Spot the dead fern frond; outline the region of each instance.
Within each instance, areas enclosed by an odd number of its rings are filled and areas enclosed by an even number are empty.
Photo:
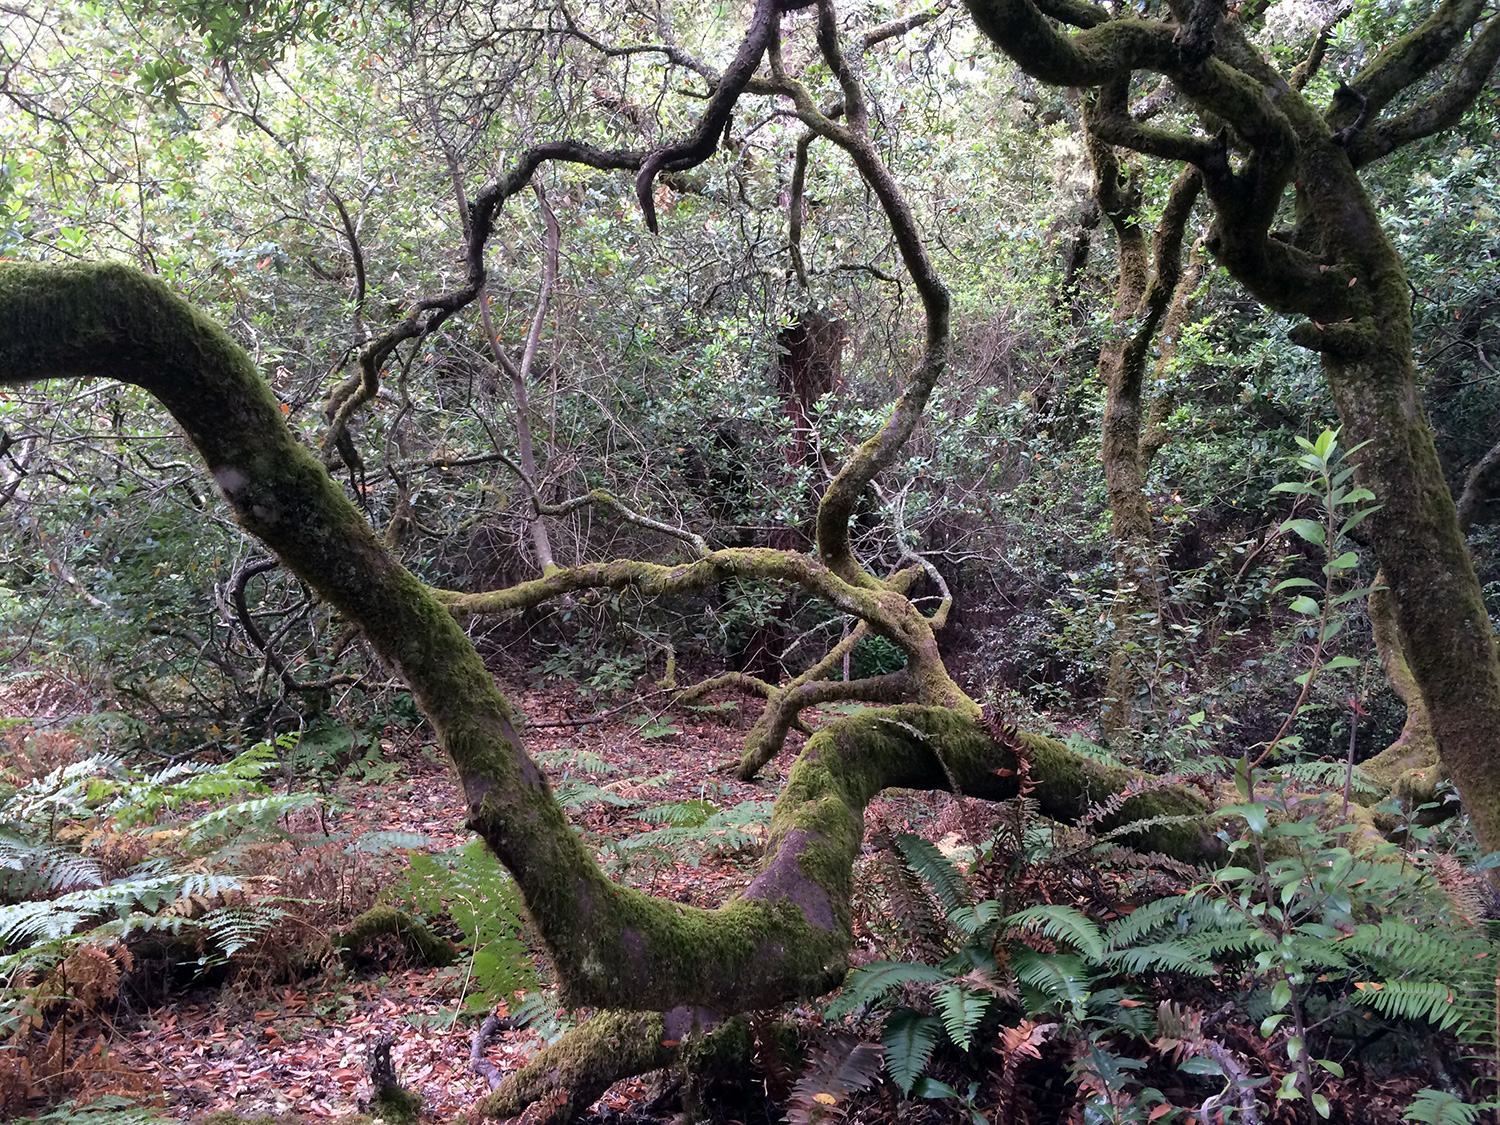
[[[878,1080],[883,1060],[883,1050],[880,1045],[860,1041],[851,1036],[839,1034],[831,1037],[824,1046],[815,1051],[803,1075],[794,1086],[786,1108],[787,1125],[809,1125],[813,1122],[843,1118],[847,1112],[847,1100],[850,1094],[869,1088]]]
[[[886,907],[880,916],[895,926],[902,951],[902,960],[936,960],[947,954],[949,928],[941,906],[925,883],[892,851],[882,851],[876,861]]]
[[[130,953],[118,944],[106,948],[95,945],[81,945],[52,970],[60,977],[84,1011],[95,1011],[103,1003],[117,998],[122,964],[128,969],[130,962]]]
[[[1000,1125],[1010,1125],[1016,1098],[1017,1081],[1022,1068],[1029,1062],[1041,1059],[1041,1046],[1058,1031],[1060,1025],[1055,1023],[1040,1024],[1030,1020],[1025,1020],[1016,1027],[1002,1029],[997,1049],[1002,1061],[996,1084],[996,1097]]]

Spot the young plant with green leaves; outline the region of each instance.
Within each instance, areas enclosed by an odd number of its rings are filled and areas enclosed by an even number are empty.
[[[1233,860],[1192,890],[1192,901],[1211,908],[1217,917],[1219,957],[1242,964],[1254,988],[1250,1008],[1260,1013],[1260,1034],[1282,1044],[1289,1066],[1275,1096],[1280,1100],[1307,1099],[1320,1117],[1327,1118],[1332,1108],[1317,1079],[1320,1073],[1344,1076],[1340,1060],[1315,1056],[1315,1029],[1327,1044],[1329,1031],[1366,1009],[1401,1025],[1425,1024],[1473,1044],[1493,1037],[1495,943],[1456,908],[1450,894],[1393,844],[1350,849],[1351,826],[1322,827],[1332,801],[1299,799],[1284,783],[1258,801],[1247,776],[1236,779],[1245,802],[1223,810],[1244,832],[1227,843]]]
[[[1358,667],[1360,661],[1346,654],[1328,655],[1332,644],[1347,624],[1342,607],[1370,596],[1372,586],[1343,589],[1360,565],[1359,553],[1347,537],[1380,508],[1369,489],[1349,486],[1356,467],[1347,460],[1362,447],[1345,450],[1338,445],[1338,430],[1324,430],[1314,442],[1300,436],[1296,439],[1303,451],[1289,459],[1308,473],[1308,481],[1279,481],[1271,491],[1309,499],[1317,507],[1317,518],[1294,515],[1282,523],[1280,531],[1293,533],[1317,549],[1323,557],[1321,582],[1297,576],[1278,583],[1272,593],[1295,590],[1289,608],[1309,620],[1303,629],[1313,644],[1307,668],[1293,679],[1300,691],[1280,728],[1256,760],[1260,761],[1293,740],[1289,733],[1319,674]]]

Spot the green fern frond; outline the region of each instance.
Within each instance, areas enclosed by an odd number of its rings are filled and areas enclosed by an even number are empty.
[[[59,768],[18,788],[0,807],[0,818],[29,824],[38,822],[48,824],[87,813],[91,785],[102,779],[128,779],[128,772],[122,759],[114,755],[100,753]]]
[[[970,907],[964,907],[951,911],[948,915],[948,921],[969,939],[981,937],[994,928],[1001,920],[999,903],[992,900],[987,900]]]
[[[411,832],[399,830],[376,830],[363,833],[345,848],[346,854],[378,854],[396,851],[415,850],[429,847],[438,842],[434,838]]]
[[[1394,966],[1396,971],[1423,977],[1448,977],[1462,972],[1470,966],[1476,954],[1484,952],[1489,943],[1481,939],[1467,942],[1444,929],[1423,929],[1402,917],[1388,917],[1377,923],[1361,924],[1338,943],[1342,951],[1350,955],[1357,955],[1377,963]]]
[[[1463,1103],[1457,1096],[1445,1091],[1427,1088],[1418,1092],[1402,1119],[1420,1125],[1477,1125],[1482,1110],[1495,1108],[1494,1102],[1484,1105]]]
[[[1425,1021],[1442,1030],[1454,1029],[1461,1024],[1463,1013],[1463,1007],[1454,1002],[1460,998],[1449,985],[1435,981],[1387,981],[1383,982],[1367,982],[1364,988],[1357,986],[1352,998],[1375,1009],[1390,1018]]]
[[[852,970],[846,978],[840,995],[828,1005],[824,1015],[829,1019],[836,1019],[860,1008],[871,1005],[892,991],[906,984],[934,985],[949,981],[949,974],[938,967],[921,963],[905,963],[884,961],[871,963]]]
[[[623,808],[641,804],[640,799],[626,796],[611,789],[603,787],[591,781],[561,780],[554,787],[555,798],[560,806],[567,810],[577,810],[591,801]]]
[[[213,942],[225,956],[231,956],[252,945],[263,937],[286,917],[286,911],[273,905],[259,904],[247,904],[210,911],[202,920]]]
[[[584,749],[565,748],[557,750],[542,751],[533,755],[535,759],[553,778],[561,780],[579,776],[598,777],[618,772],[620,767],[599,754]]]
[[[65,847],[45,842],[33,842],[13,831],[0,828],[0,895],[16,899],[42,896],[73,888],[101,885],[103,881],[100,865],[94,860]]]
[[[1299,783],[1303,786],[1323,791],[1342,790],[1350,766],[1346,762],[1305,761],[1288,763],[1279,768],[1283,776]],[[1351,780],[1351,794],[1375,796],[1381,796],[1389,792],[1389,786],[1382,786],[1360,767],[1354,766]]]
[[[1139,945],[1110,953],[1107,959],[1111,967],[1128,974],[1175,972],[1205,977],[1216,975],[1218,967],[1182,942]]]
[[[1209,905],[1196,896],[1167,896],[1147,903],[1109,925],[1104,934],[1105,944],[1112,949],[1122,949],[1164,929],[1183,935],[1196,923],[1201,923],[1201,918],[1195,915],[1195,908]]]
[[[513,880],[481,841],[476,840],[456,849],[437,854],[411,853],[405,893],[418,912],[433,918],[446,914],[464,935],[464,945],[473,951],[470,969],[473,982],[471,993],[490,1004],[535,987],[536,977],[525,936],[528,932],[520,893]]]
[[[1191,935],[1189,942],[1191,948],[1200,955],[1214,959],[1224,958],[1243,959],[1274,948],[1276,943],[1274,938],[1260,929],[1246,925],[1242,925],[1222,930]]]
[[[1017,979],[1021,984],[1042,999],[1044,1003],[1028,1005],[1030,1011],[1039,1011],[1066,1006],[1081,1014],[1084,1009],[1091,987],[1090,974],[1083,961],[1076,956],[1059,954],[1040,954],[1030,949],[1022,949],[1013,956],[1011,964]]]
[[[927,1064],[942,1032],[942,1023],[937,1017],[903,1008],[887,1018],[882,1031],[882,1044],[886,1069],[904,1095],[908,1095]]]
[[[973,904],[969,887],[955,864],[929,841],[912,834],[903,834],[894,839],[895,846],[912,870],[920,876],[934,892],[946,911],[950,912]]]
[[[704,800],[688,799],[663,803],[641,810],[634,814],[635,818],[649,823],[683,828],[700,826],[721,810],[714,803]]]
[[[960,1050],[967,1051],[975,1032],[994,999],[993,994],[971,991],[956,983],[948,983],[937,989],[934,1000],[949,1038]]]
[[[1097,924],[1074,908],[1064,905],[1050,904],[1030,908],[1009,916],[1005,921],[1006,926],[1038,933],[1052,940],[1065,942],[1081,953],[1092,963],[1102,962],[1105,952],[1105,942]]]
[[[110,914],[124,914],[137,909],[152,913],[177,900],[196,894],[212,897],[240,888],[240,880],[231,876],[200,874],[166,874],[127,878],[102,886],[71,892],[50,900],[34,900],[0,908],[0,944],[52,939],[68,936],[84,924]]]
[[[122,1095],[105,1094],[81,1103],[70,1100],[54,1107],[34,1119],[35,1125],[174,1125],[174,1121]]]
[[[665,810],[657,815],[669,822],[663,827],[637,834],[614,843],[611,849],[625,856],[652,849],[661,850],[668,859],[681,859],[696,866],[703,856],[713,853],[741,851],[759,844],[771,816],[772,802],[751,800],[739,803],[727,809],[717,809],[708,802],[674,802],[658,807]],[[703,807],[715,810],[701,820],[697,819]],[[674,817],[686,820],[684,824],[671,823]]]
[[[188,827],[185,839],[189,847],[199,847],[227,836],[251,832],[264,833],[275,829],[277,821],[292,812],[318,804],[322,800],[318,795],[310,793],[291,793],[258,797],[237,802],[212,811],[197,819]]]

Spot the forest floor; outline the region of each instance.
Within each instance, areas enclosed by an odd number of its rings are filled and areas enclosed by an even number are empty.
[[[488,1092],[488,1083],[469,1069],[473,1014],[457,1019],[472,988],[466,961],[445,969],[413,965],[395,939],[384,940],[353,961],[289,983],[283,967],[294,948],[380,900],[402,905],[406,852],[365,855],[346,846],[367,832],[400,831],[423,837],[422,852],[441,853],[469,843],[460,796],[439,753],[416,736],[396,734],[381,745],[401,766],[380,783],[347,778],[330,786],[326,806],[298,813],[293,841],[265,850],[257,893],[290,905],[286,933],[234,964],[228,980],[173,979],[169,963],[128,973],[104,1038],[105,1074],[130,1075],[133,1090],[151,1093],[170,1119],[198,1120],[215,1111],[310,1121],[358,1112],[370,1050],[383,1037],[394,1037],[393,1060],[402,1083],[422,1096],[425,1120],[458,1121]],[[639,705],[616,711],[560,687],[512,692],[528,721],[527,750],[545,760],[593,763],[595,792],[613,797],[583,801],[572,815],[607,860],[631,857],[622,877],[652,894],[702,906],[715,906],[748,880],[763,827],[750,818],[723,832],[736,847],[610,850],[657,826],[641,814],[668,802],[706,801],[724,811],[772,800],[796,749],[790,747],[755,785],[733,777],[746,722],[736,707],[652,715]],[[1337,1085],[1334,1120],[1372,1124],[1401,1121],[1401,1110],[1432,1077],[1355,1066]],[[1054,1052],[1028,1067],[1007,1120],[1014,1125],[1084,1120],[1066,1056]],[[916,831],[935,840],[963,824],[964,807],[946,795],[890,793],[871,806],[866,821],[872,832]],[[846,1121],[869,1123],[900,1119],[907,1125],[972,1120],[955,1103],[938,1101],[897,1102],[888,1088],[852,1100]],[[610,1089],[592,1116],[599,1125],[633,1125],[672,1120],[655,1082],[636,1078]],[[1031,886],[1037,901],[1068,902],[1097,917],[1133,907],[1094,871],[1078,871],[1068,880]],[[503,1073],[519,1068],[543,1043],[536,1031],[508,1030],[491,1040],[484,1056]],[[1251,1025],[1225,1028],[1225,1040],[1264,1073],[1276,1073],[1277,1061]],[[781,1109],[762,1098],[723,1117],[726,1124],[757,1125],[781,1120]],[[1166,1069],[1155,1080],[1175,1104],[1196,1107],[1204,1095]],[[1151,898],[1182,888],[1161,872],[1139,875]],[[1230,1008],[1220,984],[1207,981],[1195,1004]],[[1281,1103],[1265,1123],[1303,1120],[1290,1103]],[[903,949],[872,950],[866,941],[855,960],[903,956]],[[807,1007],[796,1014],[815,1033],[818,1013]]]
[[[402,1083],[423,1096],[425,1114],[438,1121],[454,1120],[488,1092],[487,1081],[468,1070],[472,1023],[451,1018],[464,1001],[464,965],[442,969],[410,967],[393,941],[344,975],[311,980],[294,987],[257,988],[258,968],[252,959],[242,969],[242,980],[197,998],[173,997],[167,1004],[141,1013],[113,1049],[120,1064],[159,1081],[175,1117],[192,1118],[223,1108],[245,1116],[292,1113],[329,1118],[354,1112],[369,1048],[384,1035],[396,1035],[392,1056]],[[598,710],[569,691],[515,691],[511,696],[531,722],[525,732],[528,751],[540,757],[583,751],[607,761],[615,770],[595,780],[619,796],[643,801],[629,806],[587,801],[574,820],[599,840],[628,838],[654,827],[634,815],[652,804],[710,798],[720,806],[775,797],[776,771],[760,784],[741,784],[727,767],[737,762],[740,730],[715,719],[693,724],[674,714],[657,737],[642,737],[642,708],[625,709],[604,723],[580,721]],[[436,853],[468,843],[462,801],[450,771],[434,748],[395,740],[404,762],[404,769],[386,785],[346,783],[337,789],[336,831],[343,836],[396,829],[428,839],[422,850]],[[670,861],[637,865],[630,881],[650,893],[694,905],[715,906],[750,878],[745,853],[704,857],[696,866]],[[485,1055],[503,1073],[519,1067],[543,1042],[534,1031],[500,1032]],[[648,1095],[648,1084],[636,1080],[611,1091],[603,1104],[623,1112]],[[301,896],[306,887],[268,885],[265,890]],[[356,890],[352,908],[368,904]]]

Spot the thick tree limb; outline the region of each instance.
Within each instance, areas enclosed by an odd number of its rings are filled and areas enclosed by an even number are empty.
[[[960,788],[972,796],[1000,798],[1015,794],[1015,755],[964,716],[942,708],[898,708],[841,721],[815,734],[793,768],[773,818],[767,864],[747,889],[716,911],[693,910],[613,884],[569,827],[544,775],[521,748],[516,715],[449,611],[384,549],[359,511],[286,427],[275,398],[242,351],[219,329],[153,278],[118,265],[50,267],[0,265],[0,378],[8,385],[58,378],[113,375],[142,387],[166,405],[195,445],[243,526],[271,546],[283,563],[365,633],[373,649],[406,680],[453,764],[465,796],[470,824],[512,871],[571,1003],[664,1010],[687,1004],[738,1012],[824,991],[840,979],[850,938],[849,901],[852,862],[860,846],[864,805],[885,786]],[[1078,758],[1050,740],[1027,737],[1025,747],[1048,778],[1037,788],[1045,810],[1063,818],[1081,816],[1090,799],[1123,789],[1133,775]],[[1215,845],[1199,823],[1209,810],[1207,802],[1186,792],[1147,794],[1125,805],[1121,823],[1166,811],[1192,820],[1173,823],[1151,846],[1181,856],[1198,856]]]
[[[1427,19],[1411,32],[1387,46],[1348,83],[1368,100],[1367,110],[1372,118],[1394,99],[1443,63],[1474,24],[1485,7],[1485,0],[1442,0]],[[1349,122],[1355,112],[1354,107],[1336,99],[1327,114],[1329,127],[1335,131]]]
[[[817,134],[845,149],[883,208],[904,264],[921,298],[927,322],[924,352],[884,427],[848,457],[828,488],[819,507],[815,531],[822,561],[848,583],[870,586],[878,583],[855,559],[849,536],[849,520],[867,485],[895,459],[920,418],[930,394],[947,366],[951,303],[947,289],[932,264],[909,204],[871,139],[861,84],[838,40],[836,15],[831,0],[818,0],[818,42],[824,58],[837,77],[844,92],[848,127],[837,125],[818,108],[807,89],[780,70],[779,50],[772,51],[771,64],[781,92],[792,98],[800,118]]]
[[[1351,163],[1358,167],[1378,159],[1413,141],[1436,134],[1456,124],[1488,81],[1500,56],[1500,15],[1489,20],[1460,61],[1453,76],[1437,90],[1394,118],[1358,132],[1348,146]]]

